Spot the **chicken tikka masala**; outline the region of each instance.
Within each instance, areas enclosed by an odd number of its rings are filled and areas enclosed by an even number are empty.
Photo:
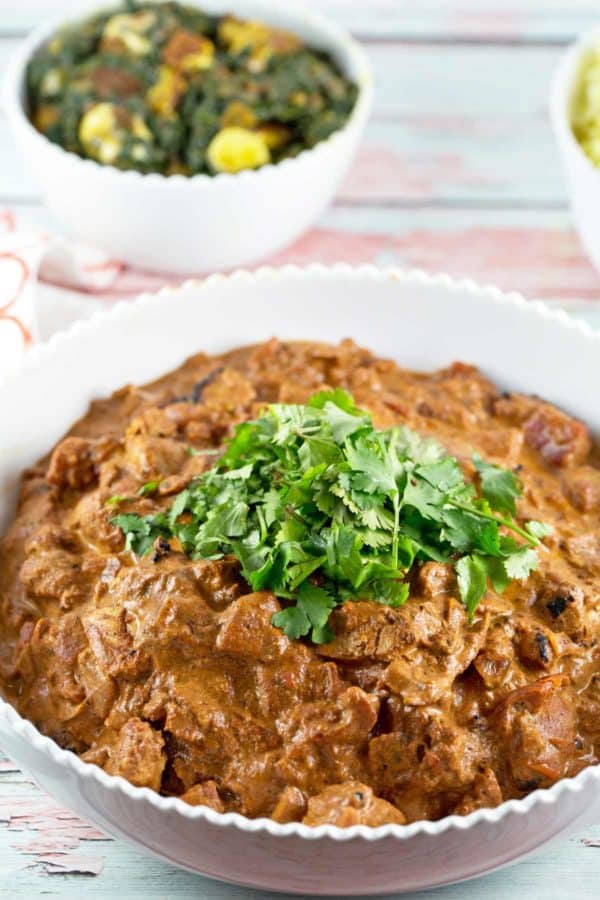
[[[200,353],[166,377],[143,387],[126,387],[92,407],[48,456],[23,475],[17,516],[0,543],[0,681],[5,697],[46,735],[107,772],[193,804],[284,822],[378,825],[461,815],[546,787],[600,760],[600,674],[598,580],[600,569],[600,464],[586,426],[540,398],[502,392],[473,367],[460,363],[429,374],[406,371],[347,340],[338,345],[273,341],[212,357]]]

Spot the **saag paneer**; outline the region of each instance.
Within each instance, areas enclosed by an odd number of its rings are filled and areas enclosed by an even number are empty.
[[[62,29],[38,50],[29,63],[27,77],[29,113],[33,125],[53,142],[83,157],[123,169],[166,174],[233,173],[281,161],[317,144],[343,126],[354,108],[358,89],[341,73],[330,55],[305,46],[297,35],[254,21],[242,21],[231,15],[211,16],[194,7],[172,2],[154,3],[130,2]]]

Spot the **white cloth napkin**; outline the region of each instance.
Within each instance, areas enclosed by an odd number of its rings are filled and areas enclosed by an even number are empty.
[[[0,380],[12,370],[33,342],[47,339],[57,330],[67,327],[73,320],[89,317],[100,307],[144,291],[153,291],[174,280],[166,276],[158,276],[129,270],[122,262],[109,258],[97,249],[44,232],[33,230],[26,222],[18,221],[12,210],[0,210]]]

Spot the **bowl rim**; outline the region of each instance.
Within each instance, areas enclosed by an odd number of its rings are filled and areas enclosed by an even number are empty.
[[[2,99],[7,118],[12,127],[20,130],[44,152],[52,153],[57,160],[83,167],[82,173],[96,174],[105,179],[116,178],[122,186],[125,182],[132,184],[174,185],[178,189],[191,186],[209,188],[207,186],[254,181],[275,172],[283,172],[303,164],[309,158],[317,162],[328,153],[334,152],[341,142],[366,122],[372,107],[374,88],[374,79],[371,65],[364,49],[345,29],[329,18],[304,6],[296,0],[287,0],[284,6],[273,0],[232,0],[231,5],[236,13],[243,16],[247,4],[247,15],[252,15],[251,8],[259,10],[253,15],[269,17],[269,11],[285,11],[284,15],[296,20],[300,19],[332,45],[331,54],[339,64],[341,55],[346,55],[356,73],[353,79],[358,89],[355,104],[346,122],[329,136],[312,147],[303,149],[297,156],[287,158],[277,163],[269,163],[257,169],[249,169],[236,173],[197,173],[190,176],[179,174],[167,175],[155,172],[144,173],[136,170],[122,170],[67,150],[50,140],[36,129],[26,113],[21,97],[28,63],[41,44],[60,28],[117,4],[118,0],[112,0],[104,8],[100,0],[86,0],[78,9],[75,15],[62,13],[45,19],[21,43],[10,58],[6,67]],[[186,0],[201,9],[208,8],[221,0]],[[224,4],[222,14],[229,10],[229,4]]]
[[[550,807],[566,794],[580,794],[600,782],[600,764],[589,765],[575,776],[561,779],[549,788],[537,789],[522,799],[506,801],[494,808],[477,810],[465,816],[450,815],[436,821],[419,821],[406,825],[389,824],[377,827],[359,825],[343,828],[332,825],[309,826],[296,822],[281,824],[267,817],[251,819],[238,813],[219,813],[206,806],[192,806],[176,797],[164,797],[149,788],[134,786],[120,776],[109,775],[96,765],[84,761],[74,753],[63,749],[20,715],[11,704],[0,696],[0,720],[37,751],[74,774],[133,803],[146,803],[163,813],[171,813],[189,820],[201,820],[218,827],[232,826],[245,833],[265,833],[277,838],[293,836],[306,840],[325,838],[340,842],[359,839],[371,842],[389,838],[404,841],[420,835],[438,836],[450,831],[464,831],[482,823],[495,824],[512,815],[523,816],[539,803]],[[224,281],[245,283],[273,281],[349,278],[374,282],[396,281],[406,285],[415,284],[440,287],[451,293],[466,292],[482,302],[519,308],[539,321],[550,320],[596,344],[600,353],[600,331],[560,310],[554,310],[541,301],[529,301],[517,292],[508,293],[489,285],[481,286],[469,279],[456,279],[444,274],[427,274],[420,270],[403,270],[396,267],[356,266],[341,263],[330,266],[317,264],[305,266],[288,265],[279,267],[264,266],[252,272],[242,269],[225,275],[218,273],[203,279],[191,279],[175,286],[168,286],[155,293],[142,293],[136,299],[121,301],[108,309],[96,311],[89,319],[76,321],[67,329],[57,333],[47,342],[34,346],[20,364],[0,381],[0,390],[10,389],[20,378],[56,356],[63,344],[70,342],[108,320],[118,323],[141,314],[140,310],[164,305],[165,300],[176,301],[178,296],[190,291],[203,292]]]
[[[569,114],[569,107],[574,89],[579,76],[581,63],[585,53],[595,46],[600,47],[600,24],[582,31],[560,56],[551,81],[548,104],[551,122],[555,136],[566,151],[572,154],[595,176],[600,177],[600,166],[596,166],[584,151],[574,133]]]

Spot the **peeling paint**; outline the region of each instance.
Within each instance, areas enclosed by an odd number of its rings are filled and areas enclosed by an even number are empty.
[[[469,193],[476,189],[491,187],[497,191],[503,189],[502,180],[497,174],[493,177],[477,171],[467,156],[441,150],[438,141],[436,148],[418,149],[415,142],[414,149],[410,152],[375,144],[367,145],[360,149],[355,163],[340,190],[341,202],[397,198],[401,200],[425,200],[444,195],[451,184],[453,191]]]
[[[105,836],[93,826],[61,806],[32,785],[27,787],[27,794],[0,796],[0,834],[4,829],[13,836],[23,836],[23,840],[11,841],[9,845],[24,859],[23,868],[32,869],[44,875],[74,875],[97,876],[104,870],[104,856],[87,854],[86,849],[91,842],[111,843],[112,839]]]
[[[528,227],[493,228],[471,227],[449,231],[415,230],[397,236],[377,233],[356,233],[319,228],[309,232],[293,245],[273,258],[273,264],[319,262],[328,263],[333,262],[395,264],[408,268],[421,268],[434,272],[444,271],[456,277],[469,277],[484,283],[493,283],[506,290],[516,290],[528,297],[557,300],[577,298],[587,300],[597,300],[600,293],[600,278],[583,254],[577,238],[572,232]]]
[[[47,856],[39,860],[39,865],[43,874],[52,876],[63,875],[74,875],[97,876],[103,871],[104,865],[103,857],[88,856],[72,853],[63,853],[52,856]]]

